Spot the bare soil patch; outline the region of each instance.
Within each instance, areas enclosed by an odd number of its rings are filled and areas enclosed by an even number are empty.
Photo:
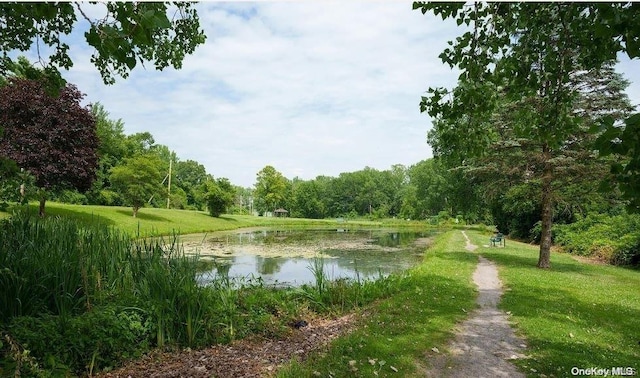
[[[219,345],[201,350],[186,350],[178,352],[154,352],[119,369],[111,372],[99,374],[98,377],[126,378],[145,377],[155,378],[184,377],[202,378],[207,377],[225,378],[238,377],[262,377],[274,375],[279,367],[287,363],[293,358],[304,360],[310,352],[324,347],[332,340],[351,331],[354,327],[356,316],[351,314],[335,319],[323,319],[311,320],[307,326],[293,331],[291,336],[281,340],[248,339],[237,341],[229,345]]]

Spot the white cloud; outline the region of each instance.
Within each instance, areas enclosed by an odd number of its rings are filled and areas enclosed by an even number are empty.
[[[437,58],[448,42],[462,32],[455,24],[411,10],[411,2],[310,2],[200,3],[196,5],[208,39],[192,56],[186,56],[182,70],[137,67],[127,80],[119,79],[114,86],[105,86],[89,60],[91,52],[76,35],[71,49],[75,65],[66,77],[86,93],[88,102],[101,102],[114,119],[122,118],[127,133],[150,131],[158,143],[167,145],[183,160],[192,159],[204,164],[208,172],[217,177],[227,177],[236,185],[253,186],[256,173],[269,163],[288,177],[313,178],[318,175],[335,175],[369,166],[384,170],[397,163],[411,165],[432,155],[425,138],[432,121],[418,110],[419,97],[431,86],[453,86],[458,75]]]
[[[455,29],[451,24],[432,19],[412,10],[409,2],[386,3],[370,2],[346,3],[321,2],[302,3],[283,2],[279,3],[198,3],[199,14],[207,36],[207,43],[186,59],[181,70],[167,69],[159,73],[151,67],[135,70],[127,80],[119,80],[115,86],[102,86],[96,70],[88,64],[89,49],[77,49],[76,67],[66,76],[88,94],[87,101],[100,101],[115,119],[122,118],[127,133],[150,131],[158,143],[169,145],[181,159],[193,159],[202,162],[215,177],[228,177],[235,184],[250,186],[255,182],[255,174],[267,164],[273,165],[287,177],[299,176],[305,179],[361,169],[367,166],[385,170],[395,163],[412,164],[430,156],[430,149],[424,139],[431,121],[417,110],[420,96],[430,85],[452,85],[456,75],[439,63],[437,56]]]

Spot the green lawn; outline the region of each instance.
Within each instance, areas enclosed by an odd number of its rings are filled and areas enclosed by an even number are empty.
[[[567,254],[552,253],[552,267],[549,271],[536,268],[539,247],[507,240],[506,248],[488,248],[489,235],[471,231],[470,236],[475,244],[482,247],[477,251],[499,265],[501,279],[508,289],[503,298],[500,308],[511,313],[513,321],[518,332],[527,339],[529,359],[520,361],[519,365],[532,376],[549,376],[564,377],[573,375],[570,369],[595,367],[609,369],[613,367],[631,367],[637,372],[640,368],[640,271],[616,267],[579,262]]]
[[[79,219],[86,222],[101,222],[119,228],[133,236],[138,234],[142,236],[157,235],[169,235],[175,232],[185,234],[226,230],[248,227],[275,226],[310,226],[321,226],[378,227],[385,226],[422,227],[426,225],[422,222],[415,222],[393,221],[377,222],[362,220],[337,221],[336,219],[318,220],[291,218],[270,218],[245,215],[224,215],[218,218],[211,217],[208,213],[200,211],[153,208],[144,208],[140,210],[136,218],[132,218],[132,209],[128,207],[120,207],[85,205],[74,205],[51,202],[46,202],[46,216],[62,216]],[[37,205],[34,203],[29,206],[29,210],[37,214]],[[0,213],[0,217],[6,217],[7,213]]]
[[[311,359],[303,363],[294,362],[279,373],[279,377],[371,377],[424,377],[425,356],[434,348],[444,350],[456,323],[462,321],[473,307],[476,293],[470,277],[477,264],[477,256],[464,250],[465,242],[460,231],[450,231],[439,236],[437,243],[427,251],[423,262],[411,270],[407,276],[397,282],[396,293],[364,310],[365,315],[362,322],[354,332],[335,341],[327,352],[314,355]]]

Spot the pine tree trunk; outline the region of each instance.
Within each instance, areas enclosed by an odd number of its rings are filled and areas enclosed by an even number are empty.
[[[552,185],[553,175],[551,163],[549,161],[551,156],[549,147],[545,144],[543,148],[544,164],[542,182],[542,200],[541,235],[539,257],[537,267],[546,269],[551,267],[550,260],[550,252],[552,243],[551,236],[551,231],[553,219],[553,200]]]

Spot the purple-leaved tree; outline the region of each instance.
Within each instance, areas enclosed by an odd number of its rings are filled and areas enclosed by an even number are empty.
[[[11,78],[6,86],[0,87],[0,123],[2,130],[0,137],[0,157],[15,161],[19,167],[32,173],[39,189],[40,215],[44,216],[46,196],[47,191],[60,188],[74,188],[80,191],[85,191],[90,188],[92,182],[95,178],[98,161],[97,151],[98,143],[95,122],[88,108],[81,106],[80,102],[84,95],[73,85],[66,85],[57,96],[49,95],[41,81],[19,78]]]

